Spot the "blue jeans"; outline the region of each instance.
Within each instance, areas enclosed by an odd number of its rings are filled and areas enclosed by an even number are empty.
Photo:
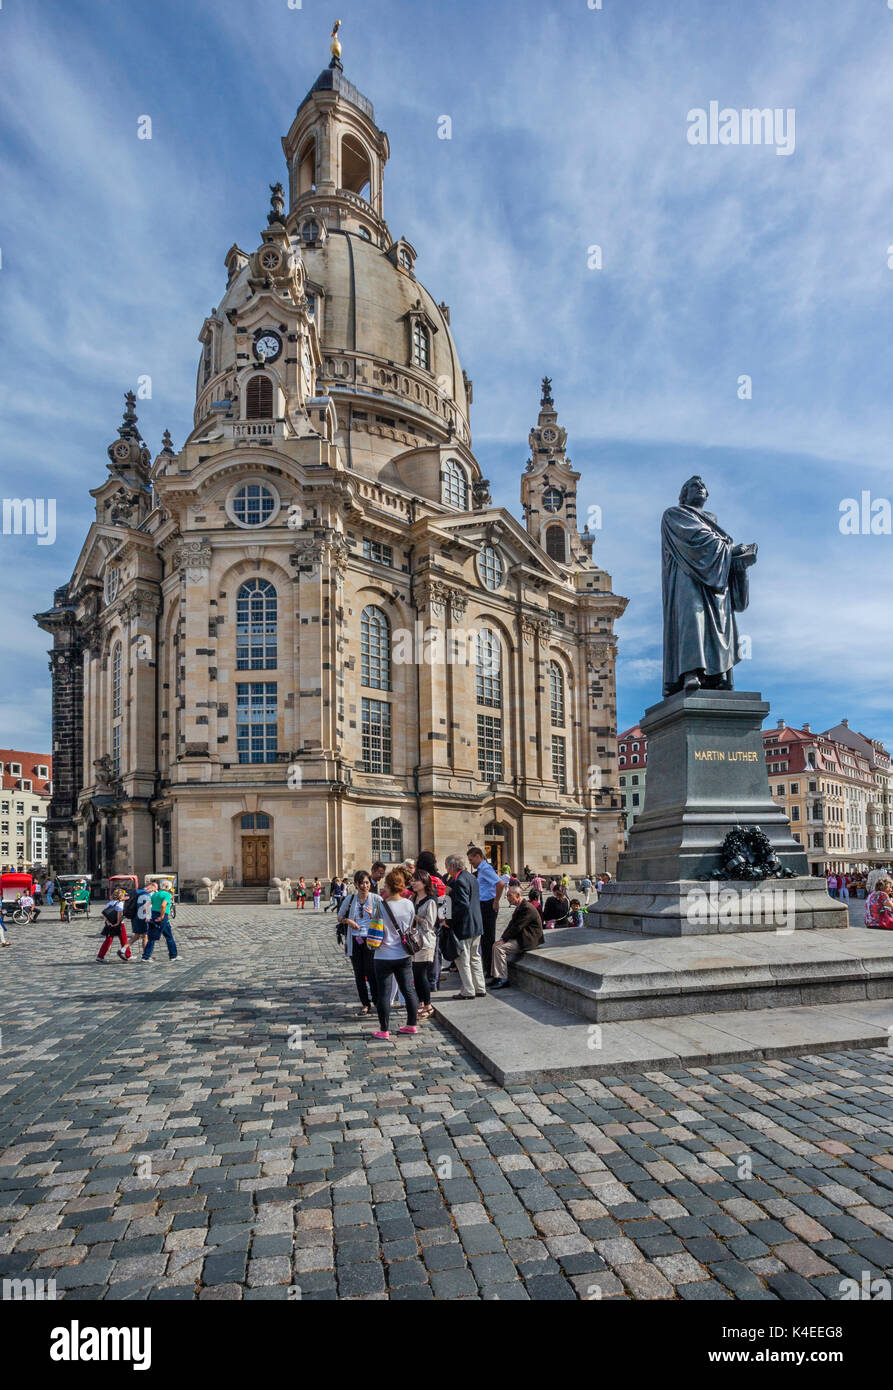
[[[153,919],[148,927],[148,939],[142,959],[150,959],[157,941],[163,934],[168,950],[169,959],[177,958],[178,952],[173,935],[169,919],[165,917],[164,919]]]

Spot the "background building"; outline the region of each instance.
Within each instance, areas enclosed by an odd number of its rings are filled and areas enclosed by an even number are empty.
[[[779,719],[777,728],[762,733],[773,800],[785,808],[795,837],[805,848],[812,873],[841,872],[865,865],[887,862],[887,857],[870,843],[877,833],[868,829],[880,812],[879,797],[888,793],[880,791],[868,756],[831,736],[834,732],[815,734],[808,723],[797,730]]]
[[[618,735],[618,782],[623,803],[625,827],[627,834],[633,823],[644,807],[647,764],[647,741],[638,724]]]
[[[346,79],[336,58],[305,96],[283,141],[289,191],[274,184],[270,212],[256,249],[229,248],[225,293],[201,326],[194,427],[179,453],[168,436],[154,461],[139,431],[132,394],[108,455],[107,478],[92,491],[97,513],[72,575],[37,622],[51,635],[56,776],[49,826],[53,867],[108,872],[175,867],[187,888],[206,876],[254,886],[297,873],[324,875],[432,847],[442,854],[483,838],[494,860],[578,871],[614,864],[623,838],[617,781],[614,623],[627,605],[592,558],[593,536],[576,528],[577,481],[547,378],[520,483],[525,525],[493,503],[470,439],[471,384],[459,361],[446,303],[436,301],[417,278],[415,246],[389,230],[383,214],[383,175],[390,148],[369,101]]]
[[[47,860],[46,821],[52,788],[52,759],[49,755],[9,749],[0,749],[0,867],[25,871],[35,866],[46,866]]]
[[[867,761],[875,790],[868,792],[866,810],[867,851],[873,856],[879,856],[882,862],[893,860],[893,769],[888,751],[878,740],[849,729],[849,720],[845,719],[828,731],[826,736],[847,747]]]

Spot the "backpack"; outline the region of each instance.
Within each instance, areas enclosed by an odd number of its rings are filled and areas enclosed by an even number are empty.
[[[110,927],[118,928],[118,920],[118,907],[107,904],[102,910],[102,916]]]
[[[138,900],[138,891],[131,891],[125,901],[123,907],[123,918],[129,921],[133,921],[136,915],[137,904]]]

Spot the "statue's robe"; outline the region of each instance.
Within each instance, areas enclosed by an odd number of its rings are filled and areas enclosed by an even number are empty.
[[[718,524],[714,515],[689,506],[679,505],[666,510],[662,519],[662,581],[664,632],[664,690],[678,685],[685,672],[701,670],[709,677],[727,674],[739,659],[736,614],[748,606],[749,590],[747,567],[732,552],[734,541]]]

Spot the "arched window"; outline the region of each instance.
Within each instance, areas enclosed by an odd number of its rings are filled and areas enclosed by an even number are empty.
[[[273,384],[271,379],[264,375],[255,375],[249,379],[246,390],[246,399],[245,419],[252,420],[271,419],[273,415]]]
[[[574,830],[567,828],[561,828],[559,837],[560,849],[560,863],[565,864],[574,864],[577,860],[577,836]]]
[[[493,546],[486,544],[481,548],[479,556],[479,569],[483,585],[492,591],[497,591],[501,586],[504,578],[505,570],[503,562],[499,554]]]
[[[461,465],[454,459],[448,459],[444,465],[442,475],[442,501],[446,504],[462,510],[467,510],[468,502],[468,482],[466,474]]]
[[[412,364],[426,370],[430,370],[430,336],[426,327],[418,319],[413,323],[412,345]]]
[[[316,170],[316,149],[315,136],[311,136],[305,144],[299,155],[297,168],[298,176],[298,186],[297,191],[299,195],[311,191],[315,188]]]
[[[341,149],[341,187],[362,197],[367,201],[370,189],[371,169],[369,156],[361,141],[350,135],[345,135],[342,140]]]
[[[501,679],[501,651],[498,638],[492,631],[484,629],[477,634],[477,654],[476,685],[477,703],[497,708],[501,707],[502,686]]]
[[[550,703],[551,723],[562,728],[565,723],[565,709],[564,678],[561,668],[557,662],[552,661],[549,666]]]
[[[390,626],[386,615],[382,610],[374,606],[368,606],[362,611],[361,622],[361,684],[366,687],[383,690],[390,690]]]
[[[558,525],[550,525],[546,530],[546,552],[549,557],[562,563],[566,563],[566,540],[565,533],[562,527]]]
[[[113,647],[111,668],[112,672],[111,680],[112,698],[112,717],[119,717],[122,713],[122,644],[118,641]]]
[[[236,631],[237,637],[236,664],[237,670],[251,670],[274,669],[277,665],[277,597],[275,588],[269,581],[256,578],[242,584],[237,592],[236,607]]]
[[[372,861],[381,860],[386,863],[395,863],[403,860],[403,849],[402,826],[398,819],[388,817],[378,817],[372,821],[372,833],[371,856]]]

